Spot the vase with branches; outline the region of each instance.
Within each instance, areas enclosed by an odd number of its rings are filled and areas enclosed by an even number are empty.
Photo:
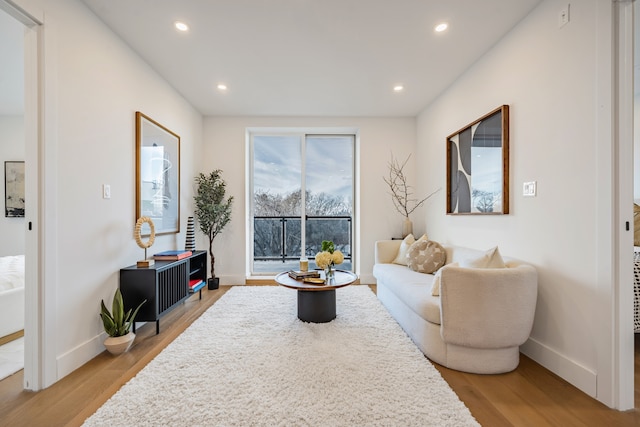
[[[219,168],[208,174],[201,173],[196,176],[195,181],[197,186],[196,193],[194,197],[195,205],[195,210],[194,215],[198,222],[200,230],[209,238],[209,250],[211,273],[211,280],[208,289],[217,289],[216,283],[218,279],[215,274],[215,258],[213,250],[213,243],[216,236],[221,232],[231,219],[233,196],[226,198],[226,183],[222,177],[222,172]]]
[[[389,194],[391,195],[393,204],[396,209],[404,218],[402,237],[403,238],[412,233],[412,223],[410,219],[410,214],[414,212],[417,208],[421,206],[440,189],[434,191],[422,199],[415,198],[412,188],[408,183],[404,169],[411,156],[411,153],[401,164],[392,154],[391,159],[388,164],[389,168],[389,173],[388,177],[382,177],[389,188]]]

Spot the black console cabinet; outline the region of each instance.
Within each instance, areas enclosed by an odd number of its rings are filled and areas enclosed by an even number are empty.
[[[194,251],[191,256],[177,261],[156,261],[152,267],[140,268],[135,265],[120,269],[120,289],[123,297],[125,312],[137,306],[146,299],[146,303],[141,307],[135,319],[136,322],[156,321],[156,333],[159,333],[159,319],[180,303],[189,297],[189,280],[200,279],[206,282],[207,251]],[[132,329],[135,333],[135,321]]]

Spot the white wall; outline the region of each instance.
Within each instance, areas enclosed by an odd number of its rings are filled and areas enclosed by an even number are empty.
[[[56,166],[45,173],[49,185],[54,185],[57,195],[53,209],[57,243],[55,253],[47,253],[48,262],[56,263],[56,277],[46,277],[45,289],[50,289],[55,296],[56,349],[57,377],[61,378],[102,351],[103,331],[98,315],[100,300],[110,301],[119,281],[119,269],[134,263],[145,255],[133,239],[135,216],[135,111],[141,111],[181,136],[181,233],[158,237],[150,252],[183,247],[187,217],[192,211],[192,193],[189,184],[199,165],[202,140],[202,117],[174,90],[81,3],[74,0],[26,0],[18,1],[27,11],[37,8],[44,13],[44,64],[46,75],[45,100],[56,107],[45,111],[48,133],[45,137],[49,159]],[[111,185],[111,199],[102,199],[102,184]]]
[[[599,313],[610,313],[606,302],[598,299],[597,272],[610,261],[597,259],[597,144],[610,144],[612,141],[598,140],[598,101],[597,94],[598,80],[598,61],[608,61],[607,57],[599,58],[596,43],[598,32],[611,29],[598,22],[595,1],[571,1],[571,22],[561,29],[557,25],[558,12],[567,2],[551,0],[543,3],[418,117],[418,160],[427,167],[420,168],[419,182],[437,182],[445,188],[445,137],[502,104],[510,104],[510,162],[511,214],[504,216],[445,216],[446,191],[438,195],[438,202],[429,206],[426,215],[427,231],[435,240],[483,249],[498,245],[502,253],[529,261],[537,267],[539,274],[539,293],[535,322],[530,341],[523,347],[523,351],[591,395],[596,396],[598,356],[596,331]],[[538,181],[538,195],[534,198],[523,198],[521,185],[526,181]]]
[[[634,202],[640,204],[640,94],[636,94],[634,97],[634,172]],[[640,28],[636,27],[636,31],[640,33]],[[640,63],[640,57],[635,60]],[[640,82],[636,83],[640,85]]]
[[[221,277],[221,283],[243,284],[247,274],[246,249],[247,242],[246,223],[247,207],[245,197],[245,188],[247,184],[246,155],[246,130],[253,127],[298,128],[354,128],[358,130],[359,140],[356,167],[359,171],[359,185],[362,190],[356,201],[356,216],[359,220],[359,232],[360,238],[356,237],[355,247],[357,268],[363,283],[374,283],[372,273],[374,254],[374,241],[400,235],[403,217],[395,211],[383,177],[389,172],[387,167],[392,151],[394,156],[403,160],[412,152],[415,157],[416,135],[414,118],[336,118],[290,117],[286,118],[260,117],[207,117],[205,121],[204,173],[218,168],[223,170],[223,176],[227,182],[228,194],[235,196],[232,221],[214,242],[214,253],[216,257],[216,274]],[[414,221],[414,233],[421,233],[425,224],[420,216],[421,207],[411,216]],[[406,169],[409,182],[416,185],[414,166],[412,161]],[[207,247],[204,238],[198,231],[198,247]]]
[[[5,205],[4,166],[4,161],[21,161],[25,159],[24,134],[24,121],[22,116],[0,116],[0,162],[2,182],[0,185],[0,201],[2,212],[0,215],[0,247],[0,256],[23,254],[25,253],[25,218],[6,218],[4,212]]]

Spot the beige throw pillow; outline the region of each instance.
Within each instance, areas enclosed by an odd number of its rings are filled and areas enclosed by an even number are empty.
[[[451,266],[457,267],[460,265],[456,262],[454,262],[442,267],[435,273],[433,282],[432,283],[432,296],[439,296],[440,294],[441,275],[443,270],[448,267]]]
[[[408,266],[414,271],[430,274],[434,272],[444,265],[446,258],[446,254],[444,248],[439,243],[432,241],[420,239],[410,246],[408,253]]]
[[[408,264],[407,254],[410,246],[415,242],[415,238],[412,234],[408,234],[403,240],[401,244],[397,255],[393,262],[395,264],[407,266]]]
[[[487,251],[482,255],[476,258],[470,258],[460,261],[460,266],[467,268],[505,268],[506,266],[501,256],[497,246],[492,248]]]

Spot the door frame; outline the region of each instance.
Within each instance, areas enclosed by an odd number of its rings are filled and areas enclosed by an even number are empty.
[[[56,258],[55,254],[56,236],[50,231],[56,228],[48,225],[54,222],[56,190],[55,185],[55,137],[56,133],[55,96],[45,96],[45,86],[49,94],[54,94],[56,84],[51,71],[55,64],[55,37],[51,31],[45,39],[44,12],[31,4],[27,10],[10,0],[0,0],[0,8],[25,26],[24,48],[25,108],[24,112],[25,132],[25,313],[24,329],[25,333],[24,389],[35,391],[48,387],[57,381],[55,333],[55,295],[56,285],[55,274]],[[45,48],[45,40],[50,53]]]

